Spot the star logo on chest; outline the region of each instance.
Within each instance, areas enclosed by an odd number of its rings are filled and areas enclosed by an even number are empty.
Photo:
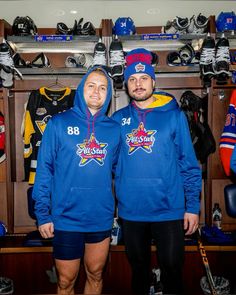
[[[84,166],[89,163],[93,161],[100,165],[101,167],[104,163],[104,162],[107,152],[106,147],[109,145],[106,143],[100,143],[95,137],[94,133],[92,133],[88,141],[86,138],[83,143],[81,143],[77,144],[77,155],[79,155],[81,159],[79,165],[80,166]]]
[[[126,134],[126,143],[129,147],[128,155],[129,154],[130,155],[134,153],[136,151],[140,149],[144,150],[145,152],[150,153],[152,152],[152,148],[154,144],[155,140],[154,134],[158,131],[154,130],[146,130],[143,122],[140,122],[140,123],[137,129],[133,129],[131,133]]]

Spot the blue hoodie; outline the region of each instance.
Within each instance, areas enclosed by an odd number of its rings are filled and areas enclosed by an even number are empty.
[[[84,84],[92,69],[83,78],[77,89],[75,97],[74,107],[67,111],[53,116],[48,123],[44,133],[39,151],[35,185],[33,191],[33,197],[36,201],[35,212],[39,226],[52,221],[55,229],[67,231],[93,232],[109,230],[112,226],[114,214],[114,198],[112,192],[112,168],[117,159],[118,153],[120,134],[120,126],[105,115],[112,96],[112,88],[110,80],[104,70],[102,70],[105,74],[108,80],[108,87],[107,96],[104,104],[100,111],[93,116],[87,107],[83,94]]]
[[[116,170],[115,184],[118,201],[118,210],[119,216],[127,220],[136,221],[148,221],[153,222],[183,219],[185,212],[198,214],[200,207],[201,173],[195,154],[191,140],[188,124],[184,113],[180,110],[174,97],[166,93],[159,92],[153,94],[156,99],[147,109],[141,109],[133,102],[126,107],[114,113],[113,117],[121,126],[121,131],[122,141],[120,155]]]

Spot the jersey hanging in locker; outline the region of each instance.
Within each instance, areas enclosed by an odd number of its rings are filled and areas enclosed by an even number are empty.
[[[39,88],[41,89],[33,90],[30,94],[29,99],[27,104],[25,116],[24,121],[24,156],[25,180],[30,182],[28,184],[34,184],[35,174],[36,174],[37,160],[38,150],[41,142],[42,136],[48,121],[53,115],[65,111],[73,106],[75,92],[68,87],[61,89],[52,89],[44,87]]]

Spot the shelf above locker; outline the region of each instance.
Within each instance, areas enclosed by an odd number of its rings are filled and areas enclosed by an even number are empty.
[[[181,35],[173,34],[177,36],[171,39],[164,35],[166,35],[167,34],[139,34],[141,35],[123,36],[119,36],[120,39],[122,43],[124,51],[129,51],[135,48],[139,47],[143,47],[149,50],[154,51],[163,51],[176,50],[183,46],[183,45],[187,43],[191,43],[195,50],[199,50],[201,47],[202,42],[206,35],[207,34],[185,34]],[[158,37],[155,40],[155,35],[159,35],[163,35],[163,39],[161,36],[159,40]]]
[[[23,76],[23,78],[26,76],[40,76],[45,75],[49,77],[54,77],[58,75],[62,76],[65,75],[83,75],[87,72],[87,68],[78,68],[80,67],[74,68],[68,68],[64,67],[58,68],[52,68],[48,67],[50,68],[21,68],[19,69]],[[156,75],[162,75],[167,74],[170,76],[181,76],[197,74],[195,75],[198,76],[199,74],[199,65],[189,66],[179,66],[173,67],[166,65],[168,66],[162,66],[164,65],[159,66],[157,65],[155,69]],[[17,76],[15,78],[19,79]]]
[[[32,75],[32,76],[39,75],[45,75],[52,76],[54,77],[56,75],[84,75],[87,71],[87,69],[85,68],[80,67],[74,68],[67,67],[59,68],[55,68],[45,67],[43,68],[21,68],[19,69],[23,76],[27,76]]]
[[[15,52],[22,53],[46,52],[49,53],[78,53],[78,52],[83,53],[93,53],[95,44],[98,42],[99,38],[98,36],[73,36],[72,40],[68,41],[40,41],[35,40],[34,36],[7,36],[7,40],[13,48]]]

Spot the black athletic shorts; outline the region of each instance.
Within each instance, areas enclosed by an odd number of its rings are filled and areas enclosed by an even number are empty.
[[[53,256],[55,259],[66,260],[79,259],[83,256],[84,252],[85,244],[88,243],[98,243],[111,236],[111,230],[98,232],[72,232],[66,231],[54,230],[53,247]]]

